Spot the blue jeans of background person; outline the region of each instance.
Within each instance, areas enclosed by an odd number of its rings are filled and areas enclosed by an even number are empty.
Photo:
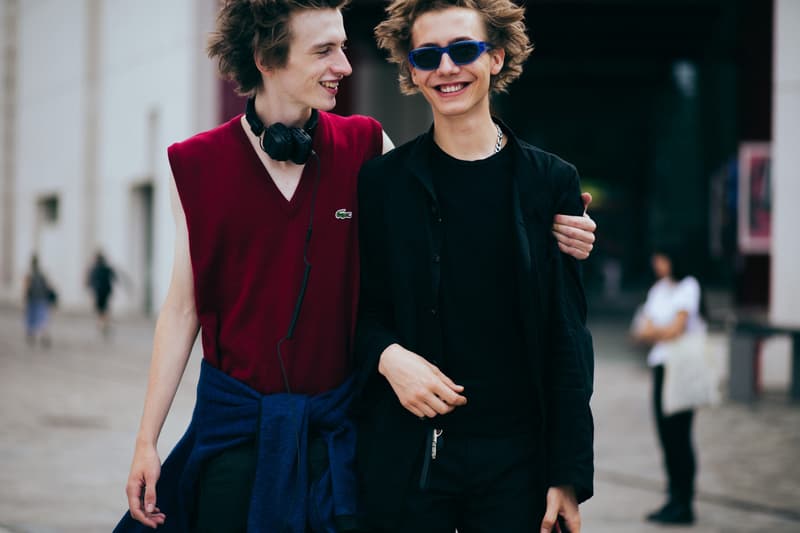
[[[26,308],[25,321],[26,331],[29,336],[34,336],[44,329],[48,322],[49,318],[49,305],[47,301],[43,299],[35,299],[28,302]]]

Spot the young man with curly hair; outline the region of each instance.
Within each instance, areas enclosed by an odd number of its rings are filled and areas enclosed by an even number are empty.
[[[375,29],[379,44],[400,67],[400,88],[407,93],[421,92],[432,109],[433,125],[427,133],[364,165],[359,180],[362,281],[356,352],[359,385],[357,470],[363,507],[373,531],[429,533],[507,533],[557,530],[556,522],[573,533],[581,531],[578,504],[591,496],[593,489],[593,422],[590,406],[593,377],[593,347],[586,325],[586,305],[579,266],[575,258],[560,254],[548,224],[556,211],[578,215],[583,211],[577,170],[570,164],[523,141],[490,113],[489,94],[505,90],[519,75],[531,49],[524,26],[524,10],[509,0],[394,0],[387,9],[388,18]]]
[[[357,176],[362,163],[393,148],[377,120],[362,116],[343,117],[332,114],[339,85],[352,69],[344,53],[346,39],[341,12],[348,0],[230,0],[222,6],[208,54],[218,60],[221,74],[237,83],[239,92],[249,96],[246,112],[221,126],[170,146],[168,153],[174,179],[170,187],[177,229],[172,280],[157,322],[148,388],[126,491],[130,510],[116,531],[156,528],[167,531],[228,532],[312,532],[349,531],[355,528],[354,426],[347,414],[353,393],[352,350],[359,290]],[[194,414],[188,430],[161,468],[157,440],[199,330],[202,334],[203,359]],[[593,237],[581,217],[568,219],[583,240],[570,252],[584,257]]]

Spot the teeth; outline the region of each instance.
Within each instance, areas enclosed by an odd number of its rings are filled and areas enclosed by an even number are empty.
[[[465,87],[465,84],[455,84],[451,85],[446,85],[440,86],[439,90],[444,93],[451,93],[456,92],[460,90]]]
[[[338,82],[323,81],[319,83],[324,87],[331,89],[337,89],[339,84]]]

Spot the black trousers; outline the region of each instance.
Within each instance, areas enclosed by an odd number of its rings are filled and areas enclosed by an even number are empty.
[[[248,513],[256,466],[256,449],[254,441],[224,451],[212,459],[203,467],[198,483],[194,531],[198,533],[245,533],[247,529]],[[322,439],[312,438],[308,446],[308,459],[309,477],[313,480],[319,478],[328,465],[327,449]],[[339,532],[346,533],[357,533],[355,517],[338,517],[336,524]]]
[[[546,495],[542,468],[536,467],[536,452],[533,439],[528,436],[500,436],[484,437],[449,435],[445,431],[435,459],[430,462],[426,488],[420,488],[422,457],[415,468],[412,487],[404,502],[396,525],[390,529],[370,530],[382,533],[453,533],[457,529],[459,533],[528,533],[539,530],[544,513]]]
[[[196,523],[194,530],[198,533],[246,533],[250,498],[254,478],[256,458],[255,446],[252,442],[225,451],[208,462],[202,470],[198,484]]]
[[[668,481],[668,489],[670,500],[681,504],[691,504],[694,494],[694,481],[696,473],[696,461],[692,441],[692,424],[694,416],[694,410],[689,410],[668,416],[664,415],[662,407],[662,396],[664,373],[664,367],[660,365],[653,368],[653,405],[657,431],[663,454],[663,459]]]

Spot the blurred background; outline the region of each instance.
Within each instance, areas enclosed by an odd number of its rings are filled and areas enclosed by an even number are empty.
[[[800,41],[791,30],[798,21],[798,2],[763,0],[540,0],[527,2],[527,19],[536,50],[510,93],[494,99],[494,110],[522,137],[577,164],[585,189],[595,195],[590,214],[599,223],[598,246],[585,268],[589,290],[611,299],[650,285],[649,253],[654,240],[680,238],[695,260],[692,269],[707,286],[728,292],[732,305],[771,311],[777,318],[792,320],[792,303],[800,252],[790,231],[800,220],[792,205],[798,192],[796,148],[800,139],[796,102]],[[0,299],[16,302],[33,252],[59,288],[62,309],[89,309],[83,274],[98,248],[130,276],[130,288],[113,299],[115,312],[153,314],[167,290],[173,227],[169,209],[166,146],[240,114],[244,104],[216,74],[204,51],[206,35],[212,27],[218,0],[125,1],[119,0],[1,0],[0,67],[3,82],[0,88]],[[343,85],[336,112],[369,114],[380,120],[397,145],[426,129],[431,120],[422,98],[400,96],[395,72],[374,45],[372,29],[381,18],[386,1],[355,0],[345,13],[354,73]],[[740,171],[760,156],[766,163],[758,179]],[[745,161],[740,156],[753,146],[758,150]]]
[[[527,2],[527,19],[535,49],[520,80],[493,101],[494,111],[525,139],[576,164],[586,189],[595,195],[590,212],[599,225],[597,248],[584,267],[593,305],[627,313],[652,281],[648,259],[654,242],[679,241],[694,261],[690,268],[710,292],[711,314],[723,320],[741,312],[795,325],[800,324],[800,247],[791,229],[800,225],[795,199],[800,198],[798,97],[800,40],[792,29],[800,24],[797,0],[540,0]],[[1,0],[0,5],[0,140],[0,302],[19,302],[25,274],[33,253],[58,290],[60,309],[89,311],[92,304],[85,285],[86,270],[100,249],[126,282],[110,302],[115,315],[154,315],[166,293],[172,256],[173,224],[169,208],[167,146],[241,113],[244,101],[215,74],[215,66],[205,55],[206,35],[213,27],[218,0],[123,1],[119,0]],[[397,88],[396,73],[373,43],[372,29],[382,16],[385,1],[354,0],[345,14],[354,73],[342,86],[336,112],[369,114],[380,120],[397,145],[428,128],[431,118],[422,97],[402,97]],[[779,357],[788,362],[788,346]]]
[[[527,23],[536,48],[521,79],[493,101],[494,111],[521,137],[575,164],[594,199],[589,212],[599,225],[597,246],[584,267],[590,304],[601,335],[624,337],[627,321],[653,281],[649,261],[654,242],[679,241],[692,258],[691,269],[707,290],[711,313],[724,346],[738,323],[749,320],[773,326],[800,328],[800,212],[795,205],[800,195],[800,0],[528,0]],[[101,249],[124,283],[111,299],[111,314],[148,332],[169,284],[174,230],[169,204],[169,170],[165,147],[240,114],[245,104],[217,74],[205,51],[206,36],[213,26],[219,0],[0,0],[0,307],[8,314],[21,309],[24,279],[33,253],[58,293],[58,308],[65,328],[91,313],[93,303],[85,279],[96,252]],[[397,88],[396,71],[375,47],[371,29],[382,19],[385,0],[354,0],[344,15],[354,73],[341,87],[336,113],[374,115],[398,145],[429,127],[432,118],[422,97],[403,97]],[[762,364],[755,371],[756,387],[788,389],[800,370],[798,348],[787,334],[759,338]],[[9,359],[24,331],[16,318],[0,330],[0,356]],[[135,421],[127,429],[132,443]],[[136,394],[143,394],[144,374]]]

